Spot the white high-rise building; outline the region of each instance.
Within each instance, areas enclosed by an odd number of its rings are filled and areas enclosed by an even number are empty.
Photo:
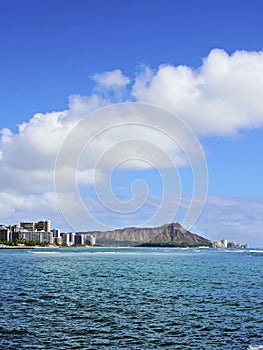
[[[222,242],[223,247],[226,248],[228,247],[228,241],[225,239],[223,239]]]

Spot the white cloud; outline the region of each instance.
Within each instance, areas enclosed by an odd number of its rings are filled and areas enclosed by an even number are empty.
[[[56,196],[54,186],[54,171],[55,163],[58,151],[66,135],[79,120],[85,115],[105,105],[105,101],[101,98],[95,95],[87,97],[76,96],[70,96],[69,105],[69,109],[64,111],[45,113],[37,113],[30,119],[19,125],[17,133],[13,133],[7,128],[1,129],[0,142],[0,164],[1,168],[0,179],[1,219],[8,223],[27,217],[36,213],[48,213],[47,217],[54,217],[55,212],[57,220],[59,211],[56,202]],[[85,177],[82,173],[81,181],[83,182]]]
[[[182,118],[200,135],[230,135],[236,133],[239,129],[263,126],[263,52],[254,52],[238,51],[229,56],[224,50],[215,49],[204,59],[203,64],[199,69],[192,69],[191,67],[166,65],[160,66],[157,72],[149,74],[149,69],[139,75],[133,88],[133,93],[137,100],[161,106],[177,114]]]
[[[105,99],[100,96],[95,94],[88,96],[83,96],[76,94],[69,97],[69,110],[67,114],[68,118],[70,121],[75,123],[77,122],[82,118],[95,111],[100,108],[104,107],[112,103],[111,100]],[[71,127],[73,126],[72,124]]]
[[[130,79],[121,72],[121,70],[117,69],[116,70],[100,73],[94,74],[92,75],[92,79],[100,86],[102,86],[108,88],[118,88],[123,87],[130,83]]]
[[[19,193],[8,193],[0,190],[0,202],[1,220],[1,224],[14,224],[24,220],[38,220],[46,218],[50,218],[53,222],[53,223],[58,222],[65,224],[58,214],[59,210],[57,205],[55,193],[53,192],[43,191],[43,193],[34,194],[29,191],[27,194],[20,195]]]
[[[12,132],[7,128],[5,128],[0,131],[1,139],[2,143],[5,144],[10,144],[11,142]]]

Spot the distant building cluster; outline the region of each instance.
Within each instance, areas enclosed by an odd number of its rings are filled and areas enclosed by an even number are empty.
[[[223,240],[219,240],[212,243],[212,247],[215,248],[248,248],[248,244],[232,242],[229,242],[225,239],[221,239]]]
[[[53,244],[53,234],[50,228],[51,223],[48,219],[44,221],[32,222],[21,222],[20,225],[8,225],[10,226],[2,225],[0,227],[0,242],[9,242],[13,243],[25,241],[28,242],[36,242],[49,244]]]
[[[87,233],[76,233],[72,232],[70,233],[63,233],[61,239],[61,245],[65,246],[82,245],[90,245],[92,246],[96,244],[96,240],[95,236]]]
[[[57,228],[51,229],[51,224],[50,220],[43,220],[45,221],[31,222],[21,222],[20,225],[10,225],[8,226],[4,225],[0,225],[0,242],[12,244],[32,242],[47,245],[70,246],[77,245],[89,245],[93,246],[96,242],[96,237],[87,233],[61,233],[60,229]]]

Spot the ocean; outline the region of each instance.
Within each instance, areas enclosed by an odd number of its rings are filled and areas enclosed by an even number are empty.
[[[263,251],[240,250],[153,248],[63,248],[56,249],[45,248],[21,250],[0,249],[0,349],[60,349],[172,349],[236,349],[263,349]]]

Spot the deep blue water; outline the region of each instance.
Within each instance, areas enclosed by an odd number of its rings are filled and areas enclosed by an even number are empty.
[[[263,254],[253,254],[248,251],[203,249],[197,250],[134,248],[74,248],[69,249],[0,250],[0,349],[175,349],[246,349],[263,345]]]

